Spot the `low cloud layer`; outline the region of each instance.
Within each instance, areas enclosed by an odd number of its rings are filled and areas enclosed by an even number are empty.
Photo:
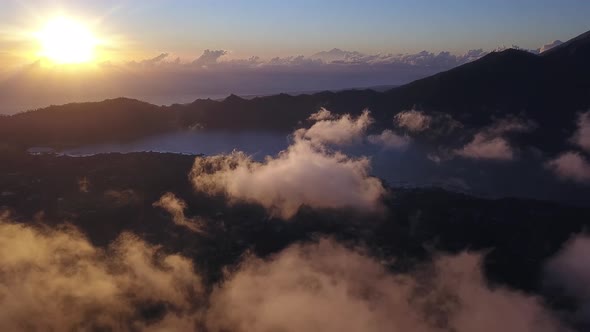
[[[141,198],[139,194],[135,190],[129,189],[125,189],[123,190],[109,190],[105,191],[103,196],[107,200],[108,204],[116,207],[120,207],[130,205],[136,205],[141,202]]]
[[[433,111],[428,112],[420,110],[413,109],[400,112],[394,116],[393,123],[397,131],[403,133],[408,137],[421,137],[436,144],[456,133],[460,129],[464,127],[462,123],[456,120],[450,115],[446,113]]]
[[[562,154],[551,160],[546,163],[546,166],[556,174],[559,178],[576,182],[585,183],[590,183],[590,163],[580,152],[569,151]]]
[[[362,251],[349,249],[331,240],[325,239],[316,244],[296,245],[267,260],[252,257],[243,262],[240,269],[229,277],[227,281],[213,292],[207,318],[207,325],[211,331],[267,331],[277,329],[283,331],[419,331],[423,332],[448,331],[467,332],[476,331],[489,332],[504,331],[508,332],[567,331],[543,305],[541,299],[502,287],[488,288],[481,271],[481,259],[479,255],[465,253],[454,256],[442,256],[436,259],[432,266],[426,266],[410,274],[393,274],[388,272],[385,267]]]
[[[179,226],[184,227],[193,232],[202,232],[202,222],[195,218],[187,218],[184,212],[187,207],[186,203],[181,199],[177,197],[172,193],[164,193],[158,201],[153,203],[153,206],[161,208],[167,211],[172,217],[173,223]]]
[[[570,181],[586,184],[590,184],[590,162],[584,154],[583,152],[575,151],[568,151],[562,153],[556,157],[546,162],[545,166],[556,174],[560,179]],[[590,152],[590,112],[586,112],[581,114],[580,114],[576,122],[577,128],[570,140],[582,150],[585,152]]]
[[[266,259],[248,255],[237,265],[229,270],[221,283],[214,285],[211,293],[203,291],[204,287],[190,260],[180,255],[165,253],[161,247],[148,244],[133,234],[124,233],[106,249],[95,247],[75,228],[64,226],[53,228],[12,223],[3,215],[0,226],[0,329],[8,331],[76,330],[143,331],[200,331],[204,326],[209,331],[346,331],[469,332],[473,331],[540,332],[569,331],[558,319],[555,313],[547,309],[540,298],[500,286],[489,287],[482,273],[482,255],[470,253],[435,256],[432,263],[425,264],[405,273],[392,273],[383,262],[370,256],[367,250],[361,247],[348,247],[326,238],[313,243],[293,245]],[[548,278],[584,304],[588,299],[588,237],[578,237],[571,242],[547,264]]]
[[[59,229],[37,228],[9,222],[5,216],[0,216],[0,313],[0,330],[7,331],[64,331],[83,330],[87,331],[102,330],[122,331],[139,330],[163,330],[171,324],[185,330],[194,330],[198,314],[193,305],[201,295],[201,279],[194,273],[191,261],[178,255],[167,255],[159,252],[159,248],[146,243],[132,234],[123,234],[106,250],[96,248],[76,229],[65,227]],[[148,317],[148,312],[159,312],[155,317]]]
[[[320,110],[313,114],[309,116],[308,120],[311,121],[315,121],[330,120],[334,119],[335,115],[325,108],[321,107]]]
[[[408,111],[404,111],[397,114],[394,119],[394,123],[398,126],[407,130],[411,132],[421,132],[429,129],[432,117],[420,111],[412,110]]]
[[[311,141],[311,143],[318,145],[349,145],[361,141],[364,137],[368,128],[374,121],[371,117],[369,110],[364,110],[361,115],[355,118],[348,114],[340,115],[334,115],[326,109],[321,109],[320,111],[311,115],[309,119],[317,121],[309,128],[298,130],[295,135],[300,136]]]
[[[94,69],[80,68],[54,67],[41,61],[8,69],[0,68],[0,113],[12,113],[57,104],[72,102],[93,101],[124,96],[135,98],[158,104],[191,102],[198,98],[224,98],[232,93],[242,95],[258,95],[290,92],[344,89],[348,88],[403,84],[447,70],[480,57],[486,53],[481,50],[470,51],[463,55],[454,55],[447,52],[436,54],[429,52],[421,52],[414,54],[384,54],[368,55],[355,52],[332,52],[328,55],[319,54],[308,56],[297,55],[279,58],[265,59],[255,56],[248,58],[235,58],[227,50],[205,50],[202,54],[192,59],[181,59],[174,54],[164,53],[146,59],[126,62],[105,62],[97,64]],[[40,82],[44,83],[41,90]]]
[[[395,149],[397,150],[406,148],[410,144],[411,140],[408,136],[403,136],[396,134],[393,130],[385,129],[381,134],[368,136],[367,140],[371,143],[377,145],[381,146],[385,149]]]
[[[500,137],[490,137],[483,133],[479,133],[474,136],[473,140],[462,148],[456,151],[456,154],[462,157],[472,159],[477,159],[500,160],[502,161],[513,160],[514,154],[511,144],[504,138]]]
[[[552,42],[544,45],[539,49],[539,53],[542,53],[547,51],[553,48],[560,46],[563,42],[559,40],[556,40]]]
[[[549,260],[546,265],[545,272],[546,282],[549,287],[555,288],[577,301],[578,309],[574,316],[578,324],[583,324],[590,327],[590,237],[587,235],[577,235],[565,244],[562,250]]]
[[[201,66],[206,66],[213,65],[217,64],[219,59],[223,56],[227,54],[227,51],[223,50],[210,50],[208,49],[204,51],[204,52],[201,56],[192,62],[193,65],[203,67]]]
[[[268,156],[264,162],[257,162],[244,153],[235,151],[230,154],[196,159],[190,176],[196,189],[210,194],[224,194],[232,202],[247,202],[260,204],[269,210],[270,214],[288,219],[295,215],[299,208],[304,205],[314,208],[353,208],[360,211],[375,212],[381,209],[381,198],[385,191],[379,179],[369,176],[370,161],[367,157],[352,158],[327,146],[349,144],[364,139],[365,131],[372,121],[368,111],[355,118],[349,115],[335,116],[324,109],[311,117],[319,119],[310,128],[297,130],[289,147],[274,157]]]
[[[577,123],[577,129],[572,139],[574,143],[587,152],[590,152],[590,112],[586,112],[581,114],[580,113]]]
[[[475,134],[471,142],[459,149],[455,150],[455,154],[464,158],[482,160],[491,160],[508,161],[513,160],[517,149],[511,145],[506,135],[512,133],[520,133],[530,131],[534,129],[534,124],[529,121],[516,118],[507,118],[495,121],[492,125],[484,128]]]

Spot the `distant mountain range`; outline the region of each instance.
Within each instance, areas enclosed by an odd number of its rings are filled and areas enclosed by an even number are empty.
[[[379,129],[390,127],[394,116],[401,111],[415,109],[428,113],[445,113],[461,123],[466,128],[481,128],[496,119],[508,116],[518,116],[533,121],[538,129],[525,135],[522,139],[548,151],[560,150],[574,130],[577,113],[590,110],[590,31],[538,55],[514,49],[491,53],[480,59],[445,72],[398,87],[386,90],[380,89],[353,90],[294,95],[282,94],[262,97],[244,98],[232,95],[223,100],[200,99],[188,104],[174,104],[170,106],[157,106],[136,100],[121,98],[94,103],[75,103],[0,117],[0,138],[4,144],[24,147],[39,146],[67,146],[132,139],[159,133],[190,128],[291,131],[323,106],[335,113],[359,114],[365,108],[370,109]]]

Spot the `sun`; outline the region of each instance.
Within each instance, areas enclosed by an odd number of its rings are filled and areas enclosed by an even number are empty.
[[[67,17],[57,17],[47,22],[45,26],[39,31],[36,34],[40,47],[39,57],[40,56],[57,64],[75,64],[91,62],[95,57],[95,50],[98,44],[98,40],[88,28],[83,23]]]

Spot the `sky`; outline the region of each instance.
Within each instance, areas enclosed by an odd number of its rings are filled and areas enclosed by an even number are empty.
[[[285,1],[205,0],[101,0],[2,0],[0,7],[0,99],[0,113],[15,112],[54,103],[94,100],[125,95],[157,103],[184,102],[196,97],[216,97],[231,94],[257,94],[403,84],[472,61],[491,51],[514,45],[537,52],[542,46],[557,40],[565,41],[590,29],[590,0],[507,0],[485,1],[459,0],[436,1],[416,0],[328,0],[322,1],[300,0]],[[65,33],[46,35],[47,26],[62,16],[77,22],[75,26],[65,28]],[[88,40],[80,29],[92,36],[92,50],[80,49]],[[71,59],[92,60],[76,66],[62,65]],[[60,34],[73,34],[74,38],[59,39]],[[48,54],[59,55],[47,61]]]
[[[590,11],[590,2],[583,0],[506,0],[484,1],[460,0],[439,1],[413,0],[338,0],[314,1],[310,0],[276,1],[179,0],[173,1],[151,0],[136,1],[108,0],[99,1],[87,0],[68,1],[28,0],[3,0],[0,12],[1,31],[33,29],[43,21],[60,13],[96,23],[96,29],[103,34],[117,37],[125,42],[117,46],[119,56],[125,58],[162,52],[169,52],[183,56],[197,55],[205,49],[219,49],[230,50],[232,56],[243,57],[256,55],[266,57],[309,54],[333,48],[369,53],[388,52],[415,52],[423,50],[461,52],[476,48],[493,49],[501,45],[517,45],[527,48],[537,48],[550,41],[567,39],[590,29],[587,15]]]

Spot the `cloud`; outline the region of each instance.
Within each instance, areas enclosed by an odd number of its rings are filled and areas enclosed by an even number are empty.
[[[157,63],[163,60],[169,56],[169,54],[167,53],[161,53],[160,55],[149,60],[143,62],[153,63]]]
[[[90,186],[91,184],[87,177],[82,177],[77,179],[79,180],[77,181],[79,190],[82,193],[88,193],[90,190]]]
[[[581,148],[590,153],[590,111],[580,114],[577,123],[577,129],[572,139],[574,143],[578,145]]]
[[[590,183],[590,162],[578,152],[569,151],[562,154],[546,163],[546,166],[550,169],[560,178],[565,180],[569,180],[582,183]]]
[[[291,145],[275,157],[267,157],[263,163],[257,162],[242,152],[235,151],[230,154],[196,159],[190,176],[196,190],[212,194],[225,194],[233,203],[241,201],[260,204],[269,210],[272,215],[287,219],[295,215],[299,208],[304,205],[314,208],[353,208],[361,211],[376,212],[381,210],[381,196],[386,192],[379,179],[369,176],[370,164],[369,158],[351,158],[338,151],[332,151],[305,138],[300,134],[296,134]]]
[[[564,43],[563,42],[559,40],[556,40],[552,42],[544,45],[540,48],[539,52],[542,53],[547,51],[555,47],[559,46]]]
[[[170,53],[162,53],[152,58],[145,59],[138,61],[130,61],[125,64],[121,65],[117,65],[111,62],[105,62],[100,65],[102,70],[110,74],[111,71],[114,72],[121,70],[129,71],[137,73],[137,71],[144,72],[164,70],[168,70],[181,65],[180,58],[177,57],[174,61],[169,61],[170,57]]]
[[[160,330],[173,322],[178,326],[184,326],[193,329],[199,316],[194,306],[202,296],[201,278],[193,271],[193,264],[183,256],[163,254],[157,246],[153,246],[128,233],[123,234],[105,250],[95,247],[76,229],[64,226],[56,229],[29,226],[9,222],[5,215],[0,217],[0,324],[0,330],[7,331],[29,330],[34,331],[110,330],[115,331],[144,330]]]
[[[202,222],[194,218],[186,218],[184,211],[187,207],[186,203],[182,200],[178,198],[172,193],[168,192],[161,196],[161,197],[158,201],[153,203],[153,207],[159,207],[165,210],[173,217],[173,221],[176,225],[184,227],[193,232],[202,232]]]
[[[301,129],[296,132],[296,135],[300,135],[304,138],[309,139],[312,143],[317,144],[347,145],[360,141],[365,135],[367,128],[374,122],[368,110],[364,110],[361,115],[355,118],[348,114],[340,115],[333,115],[328,111],[323,109],[318,112],[310,116],[310,119],[319,119],[308,129]]]
[[[218,59],[227,54],[227,51],[223,50],[212,50],[206,49],[200,57],[193,61],[192,64],[198,66],[207,66],[215,64],[217,64],[218,60]]]
[[[456,151],[456,154],[465,158],[476,159],[480,159],[501,160],[505,161],[512,160],[514,156],[514,152],[509,142],[505,138],[499,137],[490,137],[481,133],[479,133],[474,136],[473,140],[462,148]]]
[[[573,181],[586,184],[590,183],[590,163],[582,153],[574,151],[568,151],[561,154],[545,163],[545,166],[554,172],[560,179]],[[575,144],[585,151],[590,152],[590,112],[587,112],[579,114],[577,122],[577,127],[576,131],[570,140]]]
[[[427,130],[430,126],[431,120],[432,122],[432,117],[427,115],[420,111],[412,110],[408,111],[404,111],[397,114],[394,118],[394,123],[398,126],[406,129],[412,132],[419,132]]]
[[[0,329],[5,331],[34,330],[183,331],[197,331],[205,327],[210,331],[360,331],[455,332],[530,331],[541,332],[568,331],[546,307],[540,298],[500,286],[489,287],[482,273],[482,255],[465,252],[454,255],[435,255],[432,262],[403,273],[393,273],[384,262],[370,256],[368,249],[342,245],[331,239],[324,238],[312,243],[295,244],[274,255],[263,259],[248,254],[235,268],[227,269],[224,281],[213,286],[211,293],[205,293],[200,276],[194,272],[192,261],[182,256],[166,253],[161,247],[148,244],[131,233],[124,233],[106,248],[95,247],[76,229],[70,226],[54,228],[13,223],[4,214],[0,219]],[[547,275],[553,283],[561,286],[584,305],[590,295],[587,285],[589,240],[585,235],[574,239],[547,264]]]
[[[500,119],[495,121],[492,125],[485,129],[485,132],[492,135],[503,135],[509,133],[519,133],[528,132],[534,129],[535,125],[532,121],[528,120],[511,117]]]
[[[138,63],[136,63],[137,65],[146,66],[154,66],[163,63],[166,58],[168,58],[169,54],[167,53],[161,53],[161,54],[153,58],[147,59],[142,61]]]
[[[428,113],[412,109],[414,110],[402,111],[394,116],[393,122],[396,127],[410,136],[415,135],[419,135],[432,141],[437,142],[439,138],[446,138],[459,129],[463,128],[463,124],[455,119],[447,113],[430,111]]]
[[[534,129],[535,125],[530,121],[526,121],[522,119],[514,118],[504,118],[496,121],[491,125],[481,130],[475,134],[471,142],[460,149],[455,150],[455,154],[462,157],[472,159],[481,159],[505,161],[509,161],[514,159],[515,149],[505,136],[510,133],[518,133],[527,132]]]
[[[319,111],[309,116],[308,120],[313,121],[332,120],[335,118],[335,115],[325,108],[322,107]]]
[[[417,270],[410,274],[392,274],[378,261],[370,257],[361,249],[349,249],[329,239],[322,239],[318,243],[294,245],[265,260],[254,257],[247,258],[234,273],[227,276],[226,282],[216,288],[212,293],[206,323],[210,331],[268,331],[272,330],[291,331],[361,331],[374,332],[385,331],[430,332],[455,331],[459,332],[526,331],[564,331],[555,318],[543,305],[542,301],[538,298],[502,287],[489,288],[481,271],[481,255],[465,253],[454,256],[440,256],[430,265]]]
[[[548,282],[556,283],[562,287],[570,295],[586,300],[590,300],[590,285],[587,280],[590,280],[590,236],[582,234],[572,237],[563,247],[560,251],[547,262],[545,266]]]
[[[329,51],[324,51],[311,55],[309,58],[316,61],[320,61],[325,64],[349,64],[384,65],[382,64],[393,65],[422,66],[427,67],[438,67],[457,66],[479,58],[489,53],[481,49],[467,51],[466,53],[457,55],[444,51],[437,54],[427,51],[422,51],[417,53],[395,54],[388,53],[384,54],[364,54],[360,52],[352,51],[347,51],[336,48]]]
[[[351,59],[358,59],[364,57],[365,55],[359,52],[353,51],[354,52],[346,51],[336,48],[329,51],[322,51],[317,53],[310,56],[310,58],[316,60],[320,60],[325,63],[329,63],[337,61],[345,61]]]
[[[586,324],[590,324],[590,285],[588,282],[590,279],[590,237],[587,235],[578,235],[573,237],[563,246],[562,250],[550,259],[545,265],[545,282],[548,287],[556,288],[577,301],[578,306],[576,316],[576,320]]]
[[[367,138],[370,143],[381,146],[386,149],[403,149],[407,147],[412,140],[407,136],[401,136],[392,131],[393,130],[385,129],[381,134],[377,135],[371,135]]]
[[[118,207],[129,205],[136,205],[141,202],[141,198],[139,194],[135,191],[131,189],[126,189],[122,190],[108,190],[104,192],[104,198],[109,201],[109,204]]]
[[[444,155],[442,157],[441,154],[435,153],[428,153],[427,156],[428,159],[437,164],[439,164],[444,160],[446,159]]]

